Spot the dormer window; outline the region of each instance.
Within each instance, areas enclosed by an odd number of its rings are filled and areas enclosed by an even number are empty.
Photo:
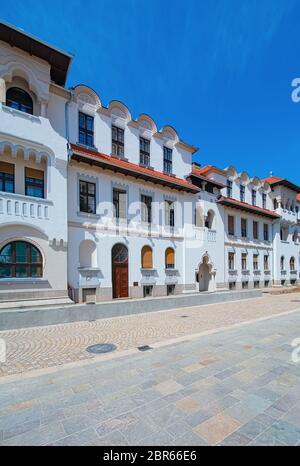
[[[252,205],[255,206],[256,206],[256,190],[254,189],[252,189]]]
[[[245,202],[245,187],[244,185],[240,185],[240,201]]]
[[[172,173],[172,149],[168,148],[164,146],[163,150],[164,154],[164,172],[170,174]]]
[[[81,112],[79,112],[79,143],[84,145],[86,146],[93,147],[94,145],[94,118]]]
[[[112,126],[112,154],[120,157],[124,157],[124,129],[116,127],[117,126]]]
[[[227,180],[227,196],[228,198],[232,198],[232,182],[231,180]]]
[[[27,92],[20,88],[16,87],[12,87],[7,90],[6,95],[6,104],[7,106],[12,108],[29,114],[33,114],[33,102],[31,97]]]
[[[140,137],[140,164],[148,167],[149,165],[150,167],[150,141],[147,139]]]
[[[265,210],[267,206],[267,196],[264,192],[262,195],[262,206]]]

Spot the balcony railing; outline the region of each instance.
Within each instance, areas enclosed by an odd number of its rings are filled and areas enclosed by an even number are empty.
[[[52,201],[12,193],[0,192],[0,215],[5,215],[11,217],[31,218],[36,219],[49,220],[49,214],[50,216],[49,208],[52,204]]]

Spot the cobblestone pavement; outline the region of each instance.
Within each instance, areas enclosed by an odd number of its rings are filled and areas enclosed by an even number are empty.
[[[148,344],[152,344],[207,331],[218,328],[231,326],[238,323],[300,308],[300,293],[293,294],[276,296],[265,295],[261,298],[201,306],[114,318],[102,319],[92,322],[79,322],[49,326],[4,331],[0,332],[0,337],[5,339],[7,347],[7,362],[0,365],[0,376],[7,375],[66,364],[75,361],[91,359],[96,356],[86,351],[87,346],[98,343],[114,343],[117,347],[117,351],[125,350]]]
[[[16,381],[0,383],[0,445],[206,445],[300,445],[300,363],[292,360],[293,340],[300,337],[300,311],[262,321],[251,323],[232,329],[223,330],[216,334],[203,336],[188,342],[183,342],[107,361],[97,362],[28,378],[20,377]]]

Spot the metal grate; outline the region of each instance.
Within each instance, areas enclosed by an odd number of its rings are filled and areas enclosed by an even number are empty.
[[[138,350],[143,352],[146,351],[153,349],[153,348],[148,345],[143,345],[145,346],[140,346],[137,348]]]

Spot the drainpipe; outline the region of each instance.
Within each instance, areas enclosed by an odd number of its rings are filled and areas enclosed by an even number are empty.
[[[68,153],[68,162],[70,158],[70,152],[69,133],[69,105],[72,100],[73,100],[74,94],[74,88],[70,88],[69,90],[70,92],[70,96],[69,100],[66,101],[65,106],[65,136],[67,141]]]

